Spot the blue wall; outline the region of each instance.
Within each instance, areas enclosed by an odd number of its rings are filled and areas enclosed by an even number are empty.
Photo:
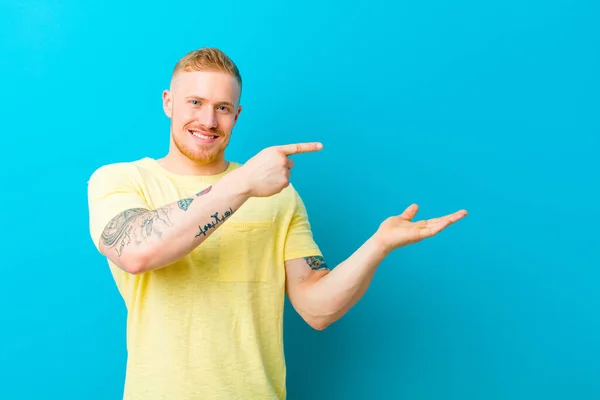
[[[101,164],[164,154],[168,146],[168,120],[162,112],[160,97],[175,61],[189,50],[207,45],[221,47],[239,64],[245,81],[242,116],[227,156],[242,162],[269,145],[311,140],[323,140],[326,150],[297,157],[293,180],[308,206],[316,237],[330,264],[335,265],[354,251],[384,219],[416,201],[423,219],[466,208],[471,215],[435,238],[394,252],[381,266],[367,295],[347,316],[324,332],[312,331],[287,305],[286,338],[290,399],[591,399],[600,397],[600,285],[599,184],[600,2],[576,0],[550,1],[357,1],[247,2],[142,2],[25,1],[5,0],[0,4],[1,132],[2,278],[0,282],[0,399],[112,400],[120,397],[126,357],[124,343],[125,312],[105,262],[94,249],[87,232],[86,179]]]

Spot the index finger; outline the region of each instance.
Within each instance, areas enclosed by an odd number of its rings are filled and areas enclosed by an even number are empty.
[[[291,144],[279,146],[276,147],[286,155],[292,155],[302,153],[320,151],[323,147],[322,143],[318,142],[309,142],[307,143]]]

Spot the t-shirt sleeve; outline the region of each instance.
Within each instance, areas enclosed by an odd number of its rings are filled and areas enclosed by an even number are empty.
[[[322,254],[314,239],[305,204],[297,192],[294,189],[294,206],[293,215],[288,230],[285,243],[284,256],[285,261],[297,258],[312,256],[321,256]]]
[[[123,163],[118,164],[112,164],[103,166],[95,170],[88,181],[89,230],[95,246],[99,249],[99,242],[103,231],[109,222],[118,214],[128,209],[135,208],[141,208],[148,209],[150,208],[146,202],[136,182],[135,175],[136,167]]]

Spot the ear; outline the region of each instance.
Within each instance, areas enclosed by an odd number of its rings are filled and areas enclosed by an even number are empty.
[[[170,118],[172,118],[172,106],[173,101],[172,96],[169,90],[164,90],[163,93],[162,97],[163,103],[163,109],[166,115]]]
[[[234,118],[234,123],[237,123],[237,121],[242,110],[242,107],[240,106],[238,106],[238,108]]]

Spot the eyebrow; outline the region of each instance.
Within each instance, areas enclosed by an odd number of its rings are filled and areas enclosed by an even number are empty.
[[[193,95],[191,96],[187,96],[186,99],[192,99],[197,100],[204,101],[208,102],[208,100],[199,96],[195,96]],[[224,101],[217,102],[217,105],[227,105],[233,108],[234,106],[231,102],[225,101]]]

